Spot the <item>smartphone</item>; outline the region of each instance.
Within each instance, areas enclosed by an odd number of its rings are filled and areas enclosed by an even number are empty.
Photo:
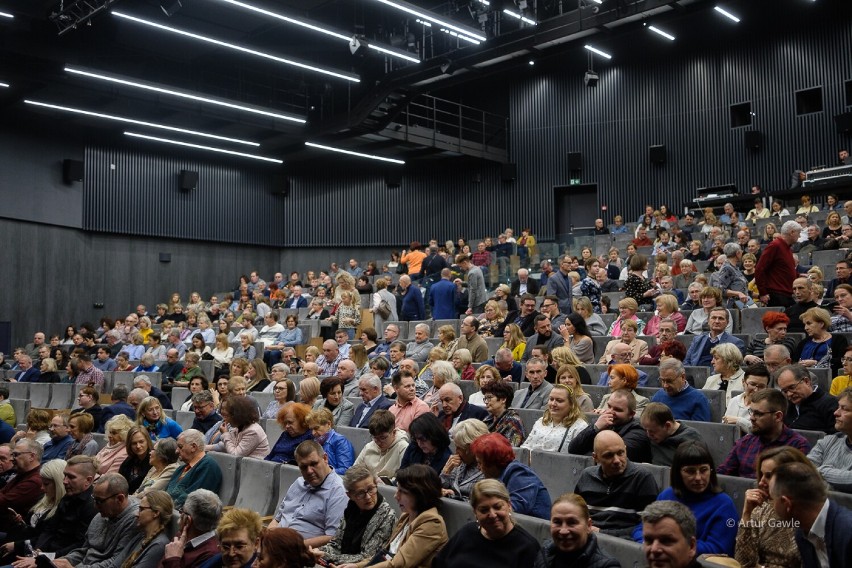
[[[380,479],[384,484],[392,486],[395,485],[394,481],[390,478],[386,476],[380,476]]]

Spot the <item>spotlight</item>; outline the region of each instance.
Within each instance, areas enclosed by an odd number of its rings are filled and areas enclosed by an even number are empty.
[[[161,0],[160,5],[161,9],[166,16],[171,17],[175,14],[182,8],[182,4],[180,0]]]
[[[357,36],[353,36],[349,42],[349,49],[353,56],[357,57],[362,58],[366,57],[368,49],[368,43],[365,38],[360,38]]]
[[[587,70],[584,76],[584,82],[587,87],[596,87],[599,80],[599,76],[596,72],[592,70]]]
[[[446,58],[444,58],[440,65],[441,72],[448,75],[452,75],[456,69],[456,67],[452,61]]]

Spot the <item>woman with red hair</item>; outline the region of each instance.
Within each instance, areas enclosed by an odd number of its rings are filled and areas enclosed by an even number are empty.
[[[790,321],[789,317],[783,312],[766,312],[762,318],[762,325],[767,334],[765,338],[756,336],[747,347],[744,359],[744,364],[749,365],[763,362],[763,355],[767,346],[779,344],[785,346],[791,354],[795,348],[795,340],[791,337],[787,337],[787,328]]]
[[[275,568],[279,567],[296,568],[313,566],[317,559],[305,543],[303,537],[293,529],[287,528],[275,528],[265,530],[260,540],[260,547],[258,557],[255,565],[259,568]]]
[[[686,356],[686,348],[683,343],[677,340],[664,341],[660,346],[660,361],[661,361],[667,358],[674,358],[682,362]]]
[[[615,364],[608,367],[608,374],[609,378],[608,385],[612,391],[604,395],[599,405],[594,411],[597,415],[603,413],[607,408],[607,403],[612,393],[618,390],[625,389],[629,390],[632,394],[636,402],[636,407],[635,414],[637,419],[641,417],[642,413],[649,402],[649,399],[636,393],[635,389],[637,388],[639,379],[638,371],[631,364]]]

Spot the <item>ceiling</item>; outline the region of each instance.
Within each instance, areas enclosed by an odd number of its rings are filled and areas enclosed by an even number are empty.
[[[713,3],[702,0],[601,0],[491,0],[489,7],[480,0],[414,0],[406,6],[444,20],[465,32],[488,38],[476,45],[440,31],[441,24],[423,27],[415,16],[387,5],[391,0],[187,0],[169,17],[163,12],[177,0],[64,0],[0,0],[0,11],[14,14],[14,19],[0,18],[0,82],[10,83],[9,89],[0,89],[0,112],[18,117],[34,113],[84,127],[118,136],[126,130],[284,159],[286,163],[324,163],[326,152],[303,145],[311,141],[404,160],[454,156],[467,153],[464,148],[429,143],[426,137],[395,136],[409,103],[421,94],[449,92],[461,85],[482,85],[486,77],[527,63],[530,58],[557,57],[567,49],[634,29],[649,15],[664,18],[683,17],[699,10],[712,10]],[[255,147],[135,124],[130,125],[28,104],[24,100],[69,107],[253,142]],[[207,97],[206,102],[90,77],[84,72]],[[316,24],[340,34],[336,38],[247,8],[243,4]],[[153,26],[166,26],[242,47],[242,52]],[[367,45],[386,48],[398,55],[389,55],[368,47],[364,57],[349,50],[353,35]],[[328,70],[341,76],[332,76],[244,51],[249,50]],[[501,12],[508,8],[538,21],[534,27]],[[230,108],[214,101],[244,105],[255,112]],[[478,156],[500,161],[497,154]],[[416,64],[397,56],[419,59]]]

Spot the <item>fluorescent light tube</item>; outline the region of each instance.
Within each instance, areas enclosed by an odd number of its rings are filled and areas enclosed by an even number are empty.
[[[361,80],[355,75],[338,72],[310,65],[293,60],[258,51],[191,32],[160,24],[120,12],[112,11],[111,13],[118,17],[175,34],[180,35],[201,41],[259,57],[275,61],[280,63],[358,83]]]
[[[57,105],[53,104],[30,100],[24,100],[25,103],[46,108],[88,116],[154,128],[166,130],[229,142],[259,147],[259,143],[216,135],[208,133],[138,120],[134,119],[90,111],[82,109]]]
[[[0,82],[0,88],[8,88],[11,86],[7,83]]]
[[[584,48],[591,52],[599,55],[607,59],[611,59],[612,57],[611,55],[596,48],[587,44],[588,45],[584,45]]]
[[[170,139],[157,137],[136,133],[125,131],[124,134],[128,136],[166,143],[176,145],[232,155],[281,164],[283,164],[283,160],[256,155],[219,148],[206,146]]]
[[[525,17],[518,13],[511,11],[505,8],[502,12],[508,15],[524,22],[531,25],[538,25],[535,21]]]
[[[345,154],[365,158],[393,163],[403,165],[406,163],[402,160],[389,158],[343,149],[310,142],[305,142],[305,145],[311,147]]]
[[[0,11],[0,17],[10,19],[14,19],[14,15],[13,14]]]
[[[676,40],[674,36],[654,26],[649,26],[648,29],[653,32],[671,41],[672,41]]]
[[[738,23],[740,22],[740,18],[729,12],[719,6],[715,6],[714,9],[717,12],[733,21],[733,22]]]
[[[414,6],[401,2],[397,2],[389,0],[375,0],[379,2],[430,22],[438,24],[455,31],[460,34],[481,41],[486,41],[486,37],[480,33],[472,30],[465,29],[446,20],[443,20]]]

